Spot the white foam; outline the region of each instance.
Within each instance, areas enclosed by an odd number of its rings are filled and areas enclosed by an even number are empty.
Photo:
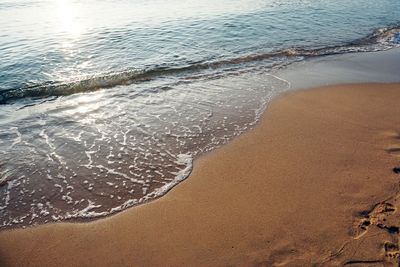
[[[10,195],[11,189],[12,189],[20,185],[21,184],[19,180],[20,180],[25,177],[23,176],[22,176],[17,179],[8,181],[7,180],[7,185],[6,194],[4,198],[4,203],[1,207],[0,205],[0,210],[3,210],[7,208],[10,200]]]
[[[58,188],[60,193],[64,192],[63,191],[63,187],[59,184],[54,184],[54,187]]]
[[[21,202],[32,203],[49,200],[55,206],[44,211],[35,210],[26,212],[34,213],[32,221],[42,223],[41,215],[51,216],[55,221],[71,218],[92,218],[110,214],[164,195],[173,187],[188,177],[191,171],[193,157],[220,146],[247,129],[252,127],[268,101],[277,91],[271,91],[260,81],[254,82],[249,75],[249,79],[235,78],[230,82],[212,81],[199,89],[195,87],[181,88],[169,91],[172,101],[163,103],[162,107],[155,109],[139,103],[143,98],[128,101],[129,98],[115,99],[108,105],[100,102],[96,104],[99,109],[93,109],[87,114],[74,110],[74,103],[69,103],[68,110],[74,111],[73,118],[63,112],[59,118],[71,119],[80,125],[74,123],[60,124],[49,120],[45,127],[39,127],[33,136],[37,137],[39,132],[40,138],[34,140],[24,131],[21,138],[38,147],[37,153],[31,153],[35,158],[30,162],[31,170],[38,171],[31,179],[45,179],[43,184],[51,188],[47,191],[43,186],[43,191],[32,184],[26,186],[31,192],[26,194]],[[62,112],[64,101],[52,111]],[[116,106],[117,101],[126,101],[126,105],[120,103]],[[7,148],[15,136],[11,135]],[[253,83],[260,88],[253,89]],[[237,86],[237,81],[245,83]],[[184,88],[188,94],[182,94]],[[273,80],[282,83],[279,79]],[[19,156],[14,153],[12,157]],[[90,203],[83,207],[86,202]]]
[[[174,173],[175,177],[172,181],[153,191],[144,197],[138,200],[136,199],[130,199],[126,201],[122,204],[118,206],[112,208],[108,211],[98,212],[93,211],[92,209],[101,208],[101,205],[95,205],[94,201],[88,200],[89,203],[88,206],[81,210],[72,213],[68,213],[64,216],[58,216],[53,218],[54,220],[58,220],[74,218],[93,218],[100,217],[112,214],[123,210],[129,207],[142,203],[146,201],[163,195],[167,192],[173,187],[180,182],[188,177],[192,169],[192,165],[193,159],[190,154],[179,154],[177,157],[176,163],[181,166],[185,166],[182,169]],[[114,198],[114,195],[110,195],[109,198]],[[121,199],[118,195],[117,199]]]
[[[20,143],[21,143],[22,139],[22,136],[20,132],[19,131],[18,127],[11,127],[10,130],[14,131],[14,132],[17,136],[13,141],[13,142],[10,147],[10,149],[14,147],[16,145]]]
[[[43,138],[44,140],[45,138],[46,143],[50,148],[54,150],[55,148],[55,146],[51,143],[48,135],[47,134],[45,129],[44,129],[40,132],[39,136]]]

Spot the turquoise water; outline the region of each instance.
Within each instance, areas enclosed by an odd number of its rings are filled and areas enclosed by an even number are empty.
[[[193,0],[71,1],[66,0],[30,1],[0,1],[0,227],[6,228],[39,224],[64,220],[85,220],[105,216],[161,196],[189,175],[191,169],[192,159],[225,143],[253,126],[272,97],[288,89],[288,82],[272,75],[270,71],[313,57],[353,52],[386,50],[400,45],[400,3],[396,0],[370,1],[285,0],[275,1],[243,0],[229,1]]]

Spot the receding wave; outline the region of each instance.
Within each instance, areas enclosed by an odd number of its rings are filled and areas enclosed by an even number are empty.
[[[359,39],[340,46],[313,48],[291,48],[272,52],[242,56],[240,57],[220,60],[211,62],[204,62],[178,67],[166,67],[143,70],[128,70],[116,73],[111,73],[68,82],[50,82],[19,88],[4,90],[0,91],[0,104],[5,104],[13,100],[30,97],[35,98],[54,96],[62,96],[77,93],[93,91],[122,85],[126,85],[154,79],[158,77],[189,73],[209,69],[215,69],[265,60],[270,60],[274,63],[279,64],[290,58],[306,58],[339,54],[354,52],[366,52],[383,50],[399,46],[400,44],[400,25],[390,27],[382,28],[376,30],[364,38]]]

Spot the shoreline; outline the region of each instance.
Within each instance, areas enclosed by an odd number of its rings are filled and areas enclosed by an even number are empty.
[[[399,252],[396,220],[398,175],[392,169],[399,166],[398,149],[400,144],[400,108],[395,105],[400,96],[400,84],[352,84],[289,92],[274,99],[257,126],[225,145],[195,160],[191,175],[167,194],[156,200],[97,221],[86,223],[57,223],[32,228],[0,232],[0,264],[6,266],[103,266],[160,265],[179,266],[187,264],[199,266],[244,265],[287,265],[292,266],[318,264],[333,265],[364,261],[396,262]]]
[[[32,108],[16,110],[4,126],[6,131],[7,125],[14,127],[2,143],[0,150],[4,150],[6,166],[13,170],[10,177],[22,177],[4,187],[2,230],[31,226],[59,221],[70,222],[87,222],[105,217],[130,207],[139,205],[163,194],[176,183],[169,179],[177,176],[175,172],[185,166],[178,163],[181,153],[195,157],[223,144],[247,130],[254,127],[263,111],[266,103],[290,86],[294,89],[314,87],[320,83],[345,83],[361,81],[370,82],[399,81],[397,70],[400,60],[398,49],[372,53],[359,53],[313,58],[267,73],[250,72],[241,74],[237,77],[228,76],[209,83],[204,81],[190,87],[192,92],[208,91],[211,95],[220,96],[227,102],[220,106],[201,101],[201,97],[188,102],[188,106],[201,107],[205,104],[206,109],[200,108],[192,111],[188,108],[179,109],[179,101],[164,101],[176,104],[168,104],[161,108],[150,105],[143,114],[158,110],[170,110],[160,112],[162,121],[148,119],[143,115],[145,135],[136,132],[143,126],[132,125],[131,121],[135,116],[138,106],[125,100],[125,96],[113,98],[114,90],[104,90],[96,96],[106,94],[99,98],[92,94],[67,97],[71,102],[60,99],[52,103],[45,103]],[[65,117],[65,121],[74,120],[64,109],[78,112],[81,100],[87,107],[88,112],[79,116],[83,118],[89,116],[96,121],[109,111],[122,106],[123,113],[116,112],[110,117],[122,115],[117,122],[99,119],[99,123],[91,123],[82,131],[79,124],[52,123],[51,116],[43,121],[44,125],[31,133],[25,131],[24,122],[37,123],[36,113],[45,112],[54,113],[54,117]],[[26,160],[32,163],[32,168],[28,170],[22,161],[12,161],[24,150],[43,147],[48,148]],[[50,157],[64,157],[65,161],[61,162],[56,161],[45,162],[40,159],[43,153]],[[171,131],[178,120],[183,125],[171,135]],[[52,152],[52,146],[55,142],[69,145],[62,145]],[[169,91],[162,98],[169,99],[175,90]],[[145,127],[153,125],[152,130],[146,133]],[[90,150],[95,142],[99,151]],[[114,173],[116,169],[124,170],[122,174]],[[163,154],[156,151],[160,148],[166,149]],[[187,92],[186,88],[177,88],[178,91]],[[108,182],[101,178],[105,172]],[[59,164],[65,164],[64,168],[59,169]],[[194,135],[188,134],[187,126]],[[7,202],[9,195],[14,201]],[[51,139],[46,139],[42,133],[47,135]],[[135,177],[140,177],[137,185]],[[123,151],[116,155],[115,150]],[[59,135],[61,131],[69,134]],[[75,174],[80,177],[74,180]],[[163,184],[168,184],[166,190]],[[182,118],[180,114],[187,114]]]
[[[319,57],[309,59],[291,64],[285,68],[276,71],[274,74],[285,80],[290,81],[291,89],[307,89],[325,86],[349,84],[370,83],[400,83],[400,74],[398,70],[400,67],[400,48],[393,48],[383,51],[348,53],[344,54]]]

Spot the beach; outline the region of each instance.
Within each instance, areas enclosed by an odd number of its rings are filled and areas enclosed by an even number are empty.
[[[398,262],[398,205],[399,175],[393,171],[399,164],[398,152],[400,145],[400,108],[397,102],[400,96],[400,84],[352,84],[292,92],[275,99],[257,127],[226,145],[196,160],[190,177],[161,198],[108,218],[86,224],[52,224],[24,230],[6,231],[0,232],[0,257],[2,266],[228,266],[335,266],[349,264],[361,266],[366,263],[378,266]]]
[[[0,0],[0,121],[0,267],[251,266],[400,266],[400,32],[398,0],[367,1],[219,0],[158,1],[30,0],[16,1]]]
[[[5,30],[0,37],[0,161],[0,231],[32,227],[59,222],[78,223],[95,221],[160,198],[189,176],[194,161],[256,127],[264,111],[275,98],[291,90],[350,83],[380,83],[399,82],[399,68],[400,26],[397,19],[400,9],[397,0],[379,2],[322,0],[317,2],[284,0],[260,1],[256,0],[220,1],[216,4],[209,0],[189,0],[184,4],[179,1],[124,1],[117,5],[107,1],[62,1],[30,0],[14,2],[0,0],[0,23]]]

